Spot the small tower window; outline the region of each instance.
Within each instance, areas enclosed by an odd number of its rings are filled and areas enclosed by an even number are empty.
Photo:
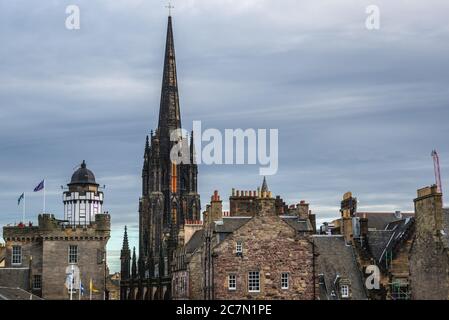
[[[236,254],[241,255],[243,252],[243,248],[242,243],[241,241],[237,241],[236,244]]]
[[[285,290],[289,288],[289,273],[285,272],[284,271],[281,275],[281,289],[283,289]]]
[[[12,245],[12,264],[14,265],[18,265],[22,264],[22,247],[18,245],[14,245],[13,247]]]
[[[349,286],[347,285],[341,285],[340,289],[341,293],[341,297],[344,298],[349,298]]]
[[[78,246],[74,245],[70,245],[69,247],[68,258],[69,264],[74,264],[78,263]]]

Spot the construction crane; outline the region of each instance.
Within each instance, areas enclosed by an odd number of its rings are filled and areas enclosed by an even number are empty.
[[[440,170],[439,157],[439,156],[436,150],[433,150],[431,154],[432,158],[433,158],[434,168],[435,178],[438,192],[441,193],[442,193],[442,187]]]

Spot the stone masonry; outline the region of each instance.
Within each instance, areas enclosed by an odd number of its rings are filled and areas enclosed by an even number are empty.
[[[415,200],[416,230],[414,241],[410,253],[410,280],[412,295],[412,299],[448,300],[449,296],[449,254],[447,234],[448,230],[448,226],[444,224],[444,214],[442,204],[442,194],[437,191],[436,185],[418,190],[418,194]]]
[[[214,293],[215,299],[293,299],[310,300],[314,299],[316,290],[313,269],[313,245],[307,236],[298,236],[294,230],[277,216],[260,215],[255,217],[227,238],[214,249],[215,258],[213,259],[214,273]],[[249,271],[260,271],[260,292],[248,292],[248,275]],[[288,289],[281,289],[281,272],[288,272],[290,284]],[[227,281],[230,274],[236,275],[236,290],[229,290]],[[242,242],[243,255],[236,255],[236,241]]]
[[[76,265],[79,270],[79,274],[87,295],[91,278],[95,288],[98,292],[93,293],[93,299],[103,299],[106,264],[105,256],[106,244],[110,236],[110,218],[108,214],[99,214],[95,216],[95,222],[85,228],[77,228],[67,227],[64,222],[56,219],[50,214],[39,215],[39,226],[24,226],[4,227],[3,234],[6,244],[6,269],[0,270],[0,274],[7,270],[19,272],[24,269],[28,270],[27,279],[16,283],[23,283],[23,289],[28,290],[46,299],[69,299],[68,290],[65,285],[67,273],[70,268],[68,257],[69,245],[76,245],[78,249],[78,261]],[[22,261],[20,265],[13,264],[11,260],[12,254],[12,248],[17,245],[21,247],[22,253]],[[41,276],[41,289],[33,288],[33,276]],[[78,292],[74,297],[78,299]]]

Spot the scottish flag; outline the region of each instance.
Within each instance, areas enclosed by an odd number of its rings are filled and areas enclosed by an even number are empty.
[[[43,189],[44,189],[45,181],[46,180],[43,180],[34,188],[34,192],[37,192]]]
[[[23,192],[18,199],[18,204],[19,206],[22,200],[23,200],[25,195],[24,194]]]

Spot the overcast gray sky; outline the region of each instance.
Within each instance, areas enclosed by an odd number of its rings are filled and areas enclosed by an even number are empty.
[[[412,210],[416,189],[434,182],[431,150],[437,147],[441,158],[443,189],[449,189],[449,150],[447,140],[449,129],[449,2],[445,0],[416,1],[356,0],[182,0],[174,1],[174,29],[183,127],[191,129],[193,120],[201,120],[206,128],[279,128],[279,172],[267,179],[271,190],[291,204],[306,199],[320,220],[336,217],[342,194],[350,189],[357,197],[363,210]],[[141,169],[145,135],[157,126],[167,14],[166,2],[157,0],[74,0],[68,1],[0,0],[0,225],[20,221],[21,213],[16,200],[22,192],[30,192],[27,201],[27,218],[35,222],[42,207],[42,195],[30,193],[41,179],[47,178],[47,209],[62,218],[62,198],[60,186],[67,183],[75,167],[84,159],[101,184],[105,184],[105,208],[111,213],[113,228],[109,249],[120,249],[123,225],[130,225],[131,243],[136,244]],[[232,188],[255,189],[262,181],[257,166],[203,166],[199,167],[199,187],[204,207],[215,188],[226,201]],[[81,30],[72,31],[65,29],[66,5],[78,4],[81,11]],[[370,31],[365,28],[365,7],[376,4],[381,12],[380,30]]]

